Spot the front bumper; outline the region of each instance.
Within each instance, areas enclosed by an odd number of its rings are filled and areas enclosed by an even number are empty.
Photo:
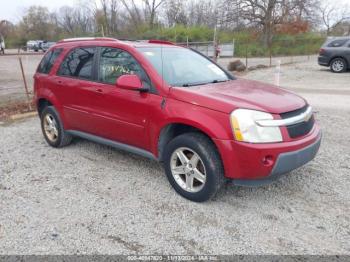
[[[245,186],[260,186],[264,185],[269,184],[278,179],[285,174],[304,165],[310,161],[314,159],[320,147],[321,143],[321,139],[322,135],[320,134],[317,140],[312,144],[306,147],[299,150],[294,151],[280,154],[278,157],[270,175],[265,178],[261,179],[246,180],[238,179],[233,181],[234,185]]]
[[[276,177],[280,177],[282,173],[287,173],[294,169],[299,167],[312,159],[316,155],[321,139],[321,131],[317,121],[310,133],[299,139],[290,139],[287,141],[279,143],[255,144],[240,142],[233,140],[227,140],[213,139],[220,153],[225,172],[225,177],[241,184],[259,184],[253,181],[261,182],[260,184],[264,184],[263,180],[267,180],[266,183],[273,181]],[[312,157],[307,157],[309,147],[313,153],[308,154]],[[282,133],[288,132],[282,129]],[[269,161],[264,160],[269,159]]]

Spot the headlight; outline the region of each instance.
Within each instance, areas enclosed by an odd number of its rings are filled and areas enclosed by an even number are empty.
[[[283,141],[280,129],[279,127],[264,127],[260,126],[255,122],[258,120],[272,120],[274,117],[270,114],[265,112],[245,109],[237,109],[231,113],[230,119],[234,135],[237,141],[247,142],[252,143],[266,143],[279,142]]]

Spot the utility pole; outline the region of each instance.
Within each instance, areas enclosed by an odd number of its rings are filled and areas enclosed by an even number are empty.
[[[214,28],[213,43],[213,58],[216,63],[217,61],[217,38],[216,40],[217,36],[217,25],[216,23]]]

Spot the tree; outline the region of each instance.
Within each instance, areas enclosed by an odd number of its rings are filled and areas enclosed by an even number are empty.
[[[2,37],[6,37],[11,33],[12,33],[14,29],[14,25],[10,22],[6,20],[1,20],[0,23],[0,35],[4,36]]]
[[[89,7],[82,4],[80,4],[74,7],[66,6],[61,7],[57,13],[51,15],[53,22],[56,26],[56,29],[59,28],[66,34],[73,36],[85,35],[90,33],[94,31],[94,19],[91,11]]]
[[[119,2],[120,1],[114,0],[100,0],[100,3],[102,7],[102,8],[101,12],[97,11],[97,14],[100,15],[102,14],[103,18],[102,24],[99,18],[98,20],[98,24],[104,28],[107,35],[111,35],[117,33],[118,31],[118,25],[120,21],[118,21],[118,10],[120,9]]]
[[[340,5],[339,3],[331,1],[325,1],[321,4],[319,8],[321,15],[321,19],[326,29],[327,35],[327,37],[331,33],[333,29],[347,20],[350,20],[350,13],[349,6],[347,5]]]
[[[38,6],[31,6],[27,10],[20,23],[20,27],[23,35],[30,39],[48,39],[52,37],[52,34],[49,32],[52,32],[52,25],[50,22],[50,13],[46,7]]]
[[[145,9],[146,13],[145,14],[146,18],[148,18],[149,27],[152,29],[154,26],[156,17],[156,13],[158,9],[165,1],[166,0],[142,0],[145,5],[146,8]]]
[[[272,38],[275,32],[276,25],[282,25],[285,23],[289,23],[293,21],[299,21],[308,14],[311,14],[310,10],[315,7],[310,3],[314,3],[318,0],[226,0],[226,4],[231,7],[230,10],[235,10],[233,14],[227,14],[232,17],[238,17],[246,21],[247,25],[251,25],[260,27],[262,32],[262,41],[265,46],[271,46],[272,42]]]
[[[126,10],[126,11],[129,16],[128,18],[130,19],[135,29],[137,30],[143,22],[143,17],[142,17],[140,9],[136,4],[135,0],[121,0],[121,2]]]
[[[166,21],[166,25],[170,27],[172,27],[176,25],[176,24],[180,24],[187,25],[188,21],[188,18],[186,12],[186,8],[185,4],[183,0],[174,0],[172,1],[167,1],[163,8],[164,10],[164,17]]]
[[[189,24],[193,26],[207,26],[212,28],[216,27],[219,21],[219,18],[222,17],[221,11],[225,10],[224,7],[220,7],[220,1],[218,0],[215,1],[211,0],[203,0],[201,1],[191,1],[187,7],[188,11],[188,16]]]

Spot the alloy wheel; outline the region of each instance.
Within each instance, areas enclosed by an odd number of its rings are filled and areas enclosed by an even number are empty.
[[[50,114],[46,114],[46,115],[44,118],[44,129],[46,137],[53,143],[57,141],[58,137],[58,128],[57,123],[54,117]]]
[[[345,66],[343,62],[339,60],[337,60],[332,63],[332,67],[333,71],[337,72],[341,72],[344,68],[344,66]]]
[[[171,156],[170,167],[173,177],[178,185],[184,190],[191,193],[200,191],[204,187],[206,180],[206,172],[204,164],[201,158],[196,152],[191,149],[184,147],[182,147],[175,150]]]

